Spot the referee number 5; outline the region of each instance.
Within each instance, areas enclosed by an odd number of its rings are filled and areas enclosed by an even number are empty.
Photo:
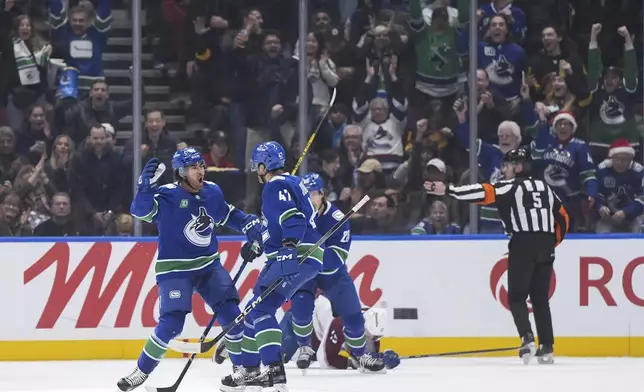
[[[533,204],[533,208],[538,209],[543,207],[540,193],[532,193]]]

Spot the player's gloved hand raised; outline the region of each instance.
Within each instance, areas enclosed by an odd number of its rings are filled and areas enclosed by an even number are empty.
[[[285,282],[289,282],[297,278],[299,274],[297,253],[297,249],[293,246],[282,246],[278,251],[277,257],[277,261],[280,262],[281,267],[282,277]]]
[[[395,351],[391,350],[385,350],[384,352],[380,353],[379,354],[379,355],[383,360],[387,369],[392,369],[400,365],[400,358],[399,356]]]
[[[253,243],[263,244],[262,237],[262,225],[260,220],[257,216],[248,214],[242,223],[242,232],[247,236],[248,242]]]
[[[146,164],[143,169],[138,181],[137,187],[140,192],[149,192],[156,187],[156,179],[154,178],[158,167],[159,167],[159,162],[157,158],[153,157]]]
[[[241,249],[241,255],[244,261],[248,262],[252,262],[263,253],[263,248],[259,243],[255,242],[245,242]]]

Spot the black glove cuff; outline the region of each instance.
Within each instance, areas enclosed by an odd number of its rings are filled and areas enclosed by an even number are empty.
[[[296,248],[299,241],[295,239],[288,238],[284,238],[282,241],[282,246],[292,248]]]

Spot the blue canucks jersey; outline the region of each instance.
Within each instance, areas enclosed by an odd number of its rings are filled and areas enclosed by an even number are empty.
[[[507,100],[520,97],[520,89],[522,81],[522,73],[525,69],[526,65],[526,57],[524,49],[514,43],[508,42],[501,44],[488,43],[480,42],[478,49],[478,65],[479,69],[485,69],[489,76],[489,80]]]
[[[603,162],[598,165],[597,175],[599,190],[596,200],[595,207],[598,210],[604,206],[608,207],[612,213],[622,210],[628,219],[634,218],[644,213],[644,190],[642,185],[644,170],[643,165],[633,161],[627,171],[619,173],[613,169],[611,160],[610,159]]]
[[[226,226],[241,232],[241,223],[246,216],[243,212],[228,204],[219,186],[206,180],[202,189],[196,194],[190,193],[175,183],[165,185],[158,188],[154,194],[138,192],[131,205],[131,214],[140,220],[156,224],[158,231],[158,253],[155,269],[157,281],[203,271],[214,263],[219,262],[218,241],[214,231],[217,226]]]
[[[538,126],[537,136],[531,147],[534,164],[533,170],[564,200],[580,194],[583,190],[588,196],[595,197],[597,193],[597,183],[595,166],[589,153],[587,144],[582,140],[574,137],[565,144],[560,143],[555,135],[551,134],[549,125],[541,122]]]
[[[309,192],[298,177],[286,173],[272,177],[265,185],[262,194],[262,223],[264,227],[262,238],[265,248],[265,252],[268,259],[275,257],[282,246],[282,241],[287,238],[299,241],[298,253],[301,254],[305,252],[318,241],[321,237],[316,230],[315,215],[315,209],[309,196]],[[323,249],[318,249],[309,257],[319,262],[321,267],[323,261]]]
[[[323,270],[320,274],[327,275],[335,273],[341,267],[345,264],[348,257],[351,244],[351,234],[349,221],[347,221],[326,240],[325,244]],[[336,206],[326,201],[322,212],[318,214],[315,220],[318,232],[322,235],[329,231],[334,225],[343,219],[344,215]]]

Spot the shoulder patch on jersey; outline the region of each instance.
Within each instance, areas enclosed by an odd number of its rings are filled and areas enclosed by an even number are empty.
[[[337,221],[341,221],[344,217],[345,216],[342,211],[338,210],[337,210],[332,213],[333,218],[337,220]]]
[[[633,162],[632,166],[632,170],[636,172],[642,172],[644,170],[644,166],[641,164],[637,162]]]

